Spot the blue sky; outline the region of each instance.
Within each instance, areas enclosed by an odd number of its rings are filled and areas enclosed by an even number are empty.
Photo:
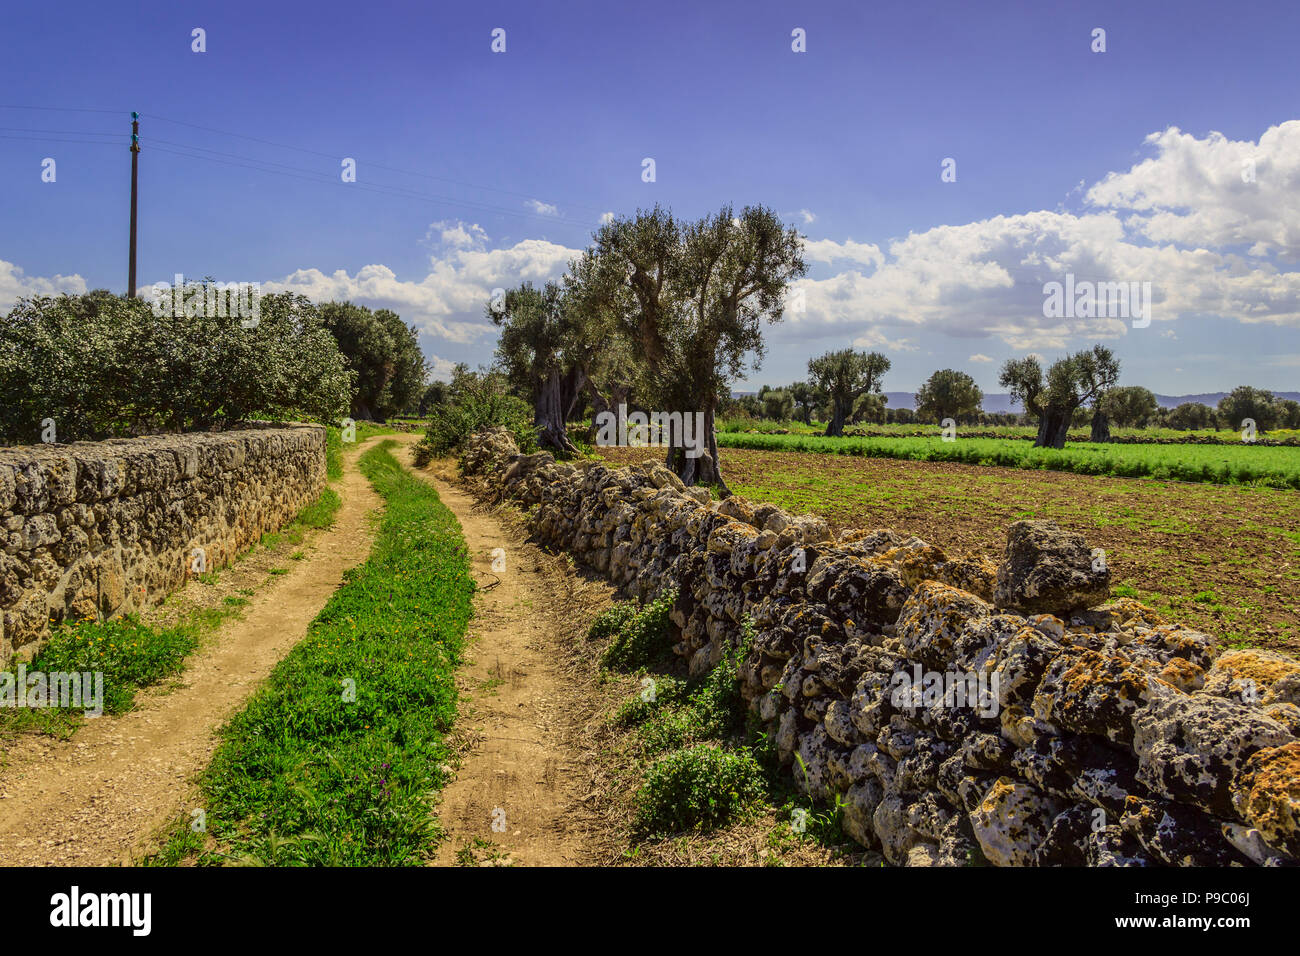
[[[125,292],[129,110],[141,111],[140,288],[179,272],[391,307],[421,328],[421,343],[434,365],[489,362],[496,337],[481,308],[490,288],[558,275],[605,213],[627,214],[658,201],[691,218],[730,204],[765,203],[808,237],[807,310],[768,330],[770,356],[749,385],[803,378],[809,356],[851,344],[884,351],[894,362],[884,388],[911,391],[936,367],[964,368],[991,392],[1002,360],[1031,351],[1049,357],[1103,340],[1121,355],[1125,381],[1169,394],[1222,390],[1246,382],[1282,390],[1300,387],[1300,186],[1300,5],[1282,2],[968,3],[585,3],[357,4],[307,3],[24,4],[7,9],[1,102],[0,122],[0,308],[24,294],[103,287]],[[1152,282],[1156,299],[1149,328],[1116,319],[1045,318],[1042,285],[1069,272],[1081,279]],[[340,182],[342,158],[357,159],[358,183]],[[506,53],[491,52],[491,30],[506,29]],[[806,30],[807,53],[791,51],[793,28]],[[941,182],[941,161],[956,160],[956,182]],[[192,29],[206,30],[206,53],[192,52]],[[655,159],[656,182],[642,182],[642,158]],[[1093,29],[1106,30],[1106,52],[1091,52]],[[56,160],[56,181],[41,181],[44,158]]]

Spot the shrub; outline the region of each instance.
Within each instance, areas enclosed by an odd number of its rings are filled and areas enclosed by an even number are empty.
[[[622,601],[614,604],[599,614],[590,627],[587,636],[588,641],[602,640],[617,634],[629,625],[640,610],[640,605],[634,601]]]
[[[746,751],[731,752],[704,745],[700,745],[672,753],[656,762],[650,767],[636,796],[638,829],[647,834],[662,834],[697,828],[711,828],[727,822],[736,817],[750,804],[761,797],[764,791],[762,772],[751,754]]]
[[[333,338],[321,325],[313,305],[304,297],[284,293],[261,296],[259,325],[246,330],[237,316],[155,316],[149,303],[100,290],[79,296],[38,297],[21,300],[0,322],[0,441],[21,444],[39,441],[44,420],[53,418],[58,442],[228,426],[256,418],[279,420],[302,417],[333,421],[346,412],[353,381]]]
[[[671,654],[673,631],[669,613],[676,599],[676,591],[671,589],[637,610],[618,630],[611,642],[602,653],[601,662],[604,666],[624,670],[631,670],[667,659]]]
[[[465,372],[451,384],[451,401],[433,410],[424,437],[415,449],[414,459],[417,466],[422,467],[434,458],[446,456],[461,448],[469,436],[486,427],[501,426],[509,431],[521,452],[530,453],[537,450],[537,431],[533,424],[533,412],[528,403],[508,392],[503,378],[493,373],[482,374]]]
[[[717,666],[710,670],[690,696],[689,701],[702,735],[712,737],[725,737],[738,732],[744,728],[747,705],[740,692],[739,665],[748,654],[752,624],[746,621],[747,639],[741,646],[729,649]]]
[[[737,672],[740,663],[748,653],[748,635],[753,626],[746,620],[747,640],[741,646],[730,649],[719,663],[701,678],[686,682],[664,675],[655,678],[654,701],[643,700],[641,692],[621,706],[614,720],[615,725],[626,727],[640,725],[639,735],[646,752],[657,753],[706,740],[739,737],[744,729],[747,706],[741,694]]]

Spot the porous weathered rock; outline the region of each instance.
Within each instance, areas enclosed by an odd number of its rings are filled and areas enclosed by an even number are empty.
[[[1133,749],[1139,760],[1138,780],[1156,794],[1171,800],[1192,804],[1221,817],[1233,817],[1232,783],[1252,755],[1267,748],[1278,748],[1295,740],[1286,728],[1246,706],[1207,694],[1174,693],[1155,697],[1134,717]]]
[[[1103,604],[1109,595],[1109,571],[1103,560],[1097,561],[1081,535],[1061,529],[1053,521],[1023,520],[1012,524],[1009,530],[1004,557],[998,569],[994,602],[998,608],[1026,614],[1046,612],[1067,613]]]
[[[1293,741],[1282,745],[1265,748],[1252,754],[1230,788],[1233,806],[1239,817],[1258,831],[1262,839],[1273,849],[1300,859],[1300,741]]]
[[[1062,803],[1026,784],[1003,776],[997,780],[977,807],[969,815],[974,834],[986,858],[996,866],[1022,866],[1034,864],[1039,845],[1043,842],[1056,818],[1064,809]]]
[[[904,653],[937,670],[946,669],[954,654],[957,643],[970,620],[990,615],[992,610],[989,605],[970,593],[933,581],[924,581],[909,597],[898,620],[897,631]]]
[[[1211,866],[1220,867],[1243,864],[1249,861],[1224,835],[1224,823],[1177,802],[1129,796],[1120,821],[1122,829],[1133,836],[1151,856],[1168,865],[1181,866]]]
[[[1265,706],[1281,703],[1300,705],[1300,662],[1273,651],[1252,648],[1225,651],[1215,658],[1204,679],[1204,691],[1243,703]]]
[[[1033,700],[1033,712],[1039,719],[1065,731],[1103,736],[1118,743],[1129,743],[1133,738],[1133,716],[1155,696],[1177,692],[1175,688],[1160,679],[1151,664],[1074,648],[1063,650],[1052,659],[1040,682]]]

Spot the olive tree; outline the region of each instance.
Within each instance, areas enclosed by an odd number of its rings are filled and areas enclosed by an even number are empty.
[[[817,388],[807,382],[801,381],[792,384],[788,390],[791,396],[799,417],[806,424],[811,424],[812,416],[815,409],[826,402],[826,396]]]
[[[858,398],[864,394],[880,392],[882,379],[891,366],[889,359],[879,353],[856,352],[853,348],[830,352],[809,361],[808,368],[811,380],[829,396],[831,412],[825,435],[840,436]]]
[[[1246,419],[1253,420],[1258,431],[1262,433],[1275,427],[1283,411],[1279,406],[1272,392],[1245,385],[1236,388],[1220,400],[1217,407],[1219,416],[1230,429],[1242,428]]]
[[[1104,414],[1118,427],[1131,427],[1140,425],[1155,417],[1158,409],[1158,402],[1153,392],[1141,386],[1127,386],[1110,389],[1097,403],[1098,409]]]
[[[969,420],[978,416],[983,398],[983,393],[971,376],[963,372],[950,369],[943,369],[933,373],[915,394],[915,408],[918,418],[938,422],[950,417],[955,420]]]
[[[1283,428],[1292,429],[1300,428],[1300,401],[1282,398],[1275,401],[1279,411],[1278,425]]]
[[[854,424],[865,422],[880,424],[884,422],[886,414],[887,396],[880,393],[867,393],[862,395],[856,400],[849,420]]]
[[[423,387],[427,369],[415,326],[406,326],[397,314],[387,309],[371,310],[364,306],[345,301],[324,303],[318,307],[322,321],[334,337],[349,366],[356,374],[356,384],[351,403],[351,414],[354,419],[385,421],[417,400]]]
[[[508,291],[498,302],[489,303],[486,314],[502,329],[496,352],[498,361],[516,390],[529,398],[534,410],[534,422],[542,444],[561,451],[576,452],[576,447],[567,436],[566,424],[587,383],[592,356],[599,344],[599,337],[591,334],[594,327],[571,302],[565,288],[558,282],[548,282],[540,289],[526,282]]]
[[[1038,420],[1038,433],[1035,440],[1035,447],[1064,448],[1074,412],[1081,406],[1093,401],[1118,381],[1119,363],[1110,350],[1099,345],[1060,359],[1051,365],[1045,376],[1039,359],[1032,355],[1020,360],[1010,360],[1004,365],[998,383],[1008,389],[1013,399],[1023,404],[1028,413]]]
[[[663,411],[702,414],[705,449],[688,449],[673,434],[665,461],[687,484],[716,484],[727,492],[719,467],[714,422],[719,403],[729,394],[731,382],[759,366],[765,352],[761,326],[782,319],[786,284],[807,272],[798,231],[785,227],[774,213],[763,207],[747,207],[737,216],[730,205],[696,222],[681,222],[660,206],[603,224],[574,270],[582,285],[584,305],[611,316],[637,356],[636,381],[639,402]]]
[[[791,394],[788,390],[774,389],[769,389],[760,396],[764,417],[776,421],[788,421],[793,418],[794,410],[794,402]]]
[[[1182,403],[1170,410],[1167,420],[1168,427],[1179,430],[1192,430],[1216,427],[1216,417],[1215,410],[1209,406],[1198,402]]]

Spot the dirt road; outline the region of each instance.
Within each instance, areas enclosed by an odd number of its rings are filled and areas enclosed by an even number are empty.
[[[188,808],[196,775],[208,765],[217,743],[216,729],[244,703],[277,662],[305,635],[308,626],[343,579],[344,572],[367,558],[373,536],[368,514],[383,503],[356,466],[359,450],[380,439],[371,439],[346,456],[345,473],[335,487],[343,500],[333,526],[318,536],[306,557],[253,595],[242,617],[221,625],[182,672],[179,688],[138,693],[136,709],[122,716],[88,719],[69,741],[31,736],[15,742],[0,773],[0,866],[125,865],[147,850],[150,837]]]
[[[520,538],[460,487],[451,483],[452,471],[446,463],[415,472],[431,482],[461,524],[480,588],[470,629],[466,664],[457,675],[462,697],[457,736],[466,749],[454,780],[444,789],[437,813],[449,837],[439,848],[436,865],[580,865],[593,862],[596,851],[590,816],[583,808],[587,778],[574,737],[577,728],[589,715],[591,700],[566,665],[569,624],[586,617],[575,605],[605,601],[604,589],[586,586],[557,567],[554,560]]]
[[[218,741],[217,731],[295,645],[350,568],[366,560],[374,535],[369,515],[383,504],[355,465],[360,449],[348,454],[343,479],[335,486],[343,501],[333,526],[316,537],[305,558],[255,592],[242,617],[224,622],[189,662],[176,687],[140,691],[134,711],[87,720],[68,741],[36,736],[21,737],[9,748],[0,777],[0,866],[128,865],[152,849],[151,841],[170,822],[197,805],[195,778],[209,763]],[[442,792],[437,812],[449,837],[439,847],[436,864],[572,865],[593,862],[597,837],[582,802],[588,788],[573,732],[591,712],[591,697],[566,676],[564,640],[572,640],[572,624],[607,599],[606,588],[581,581],[510,530],[451,481],[452,472],[412,469],[432,484],[462,525],[480,587],[470,631],[469,660],[457,676],[463,699],[454,739],[462,754],[454,781]],[[395,435],[406,463],[417,435]]]

